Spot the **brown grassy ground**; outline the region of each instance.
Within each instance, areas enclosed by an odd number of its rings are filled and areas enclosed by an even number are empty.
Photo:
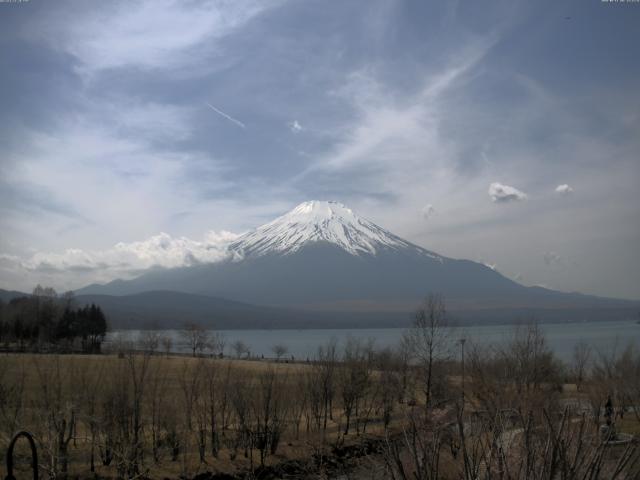
[[[40,444],[45,444],[42,421],[49,413],[41,411],[43,390],[57,383],[61,384],[63,403],[70,401],[75,389],[94,388],[100,391],[113,381],[114,376],[127,374],[126,360],[115,355],[58,355],[36,354],[2,354],[0,358],[0,378],[4,385],[18,385],[23,381],[23,409],[16,429],[34,432]],[[233,377],[250,381],[265,372],[272,370],[285,380],[287,394],[291,394],[291,402],[300,387],[301,378],[310,368],[309,364],[229,359],[203,359],[180,356],[155,355],[150,359],[149,368],[153,375],[166,374],[166,383],[161,394],[168,399],[167,405],[182,413],[183,393],[181,379],[199,363],[215,363],[221,373],[231,367]],[[206,463],[201,463],[197,453],[194,433],[183,440],[183,452],[176,461],[171,461],[168,450],[163,451],[159,462],[154,462],[147,446],[145,450],[144,472],[153,478],[177,477],[186,474],[191,476],[204,471],[236,473],[259,463],[259,457],[256,451],[252,452],[253,458],[244,456],[242,449],[232,461],[231,449],[222,446],[217,459],[207,452]],[[268,457],[265,464],[276,464],[286,460],[310,458],[315,453],[326,451],[332,446],[346,442],[343,434],[344,418],[336,400],[326,431],[307,431],[304,418],[297,439],[292,425],[288,425],[276,454]],[[74,437],[70,446],[70,476],[84,478],[94,476],[89,470],[89,431],[85,422],[81,421],[82,411],[86,406],[80,405]],[[96,474],[102,477],[117,477],[117,472],[113,465],[104,467],[96,458]],[[0,451],[4,454],[8,441],[8,427],[0,417]],[[381,435],[383,431],[379,418],[372,418],[367,430],[368,435]],[[46,462],[47,445],[39,450],[41,465]],[[347,443],[357,441],[357,435],[353,432],[345,439]],[[148,426],[144,431],[145,443],[151,444]],[[0,467],[0,479],[6,475],[4,463]],[[149,410],[145,403],[143,410]]]
[[[45,394],[45,390],[59,385],[62,402],[57,408],[67,416],[73,398],[77,403],[77,425],[70,446],[70,476],[82,478],[95,477],[89,470],[90,437],[86,419],[87,405],[76,399],[93,390],[98,399],[121,377],[131,374],[126,358],[120,358],[116,355],[57,355],[35,354],[1,354],[0,362],[0,454],[4,455],[8,441],[10,410],[1,405],[11,403],[12,388],[23,384],[22,398],[24,407],[13,430],[25,429],[35,433],[40,443],[41,464],[47,463],[47,447],[53,443],[46,436],[45,424],[51,420],[50,415],[56,410],[44,411],[42,395],[52,395],[51,391]],[[160,391],[164,399],[163,407],[183,419],[184,413],[184,380],[187,375],[200,365],[215,365],[219,374],[230,369],[232,379],[253,383],[264,373],[274,371],[282,382],[281,386],[284,400],[290,402],[298,401],[304,378],[313,369],[310,364],[223,359],[198,359],[185,356],[171,356],[157,355],[150,358],[148,366],[151,378],[160,375],[166,376],[166,383]],[[168,448],[163,447],[159,461],[154,463],[150,449],[150,429],[147,422],[142,431],[145,445],[142,473],[153,478],[176,478],[184,476],[192,477],[203,471],[237,473],[259,463],[259,454],[255,450],[246,458],[241,448],[233,459],[232,449],[223,444],[216,459],[207,451],[205,463],[201,463],[197,452],[195,431],[189,432],[183,427],[182,452],[175,461],[171,460]],[[345,419],[337,392],[327,431],[308,430],[303,417],[300,426],[300,433],[296,437],[294,425],[289,420],[276,454],[268,457],[265,464],[271,465],[290,460],[307,460],[314,454],[327,453],[332,446],[359,442],[360,438],[353,430],[346,438],[343,434]],[[405,404],[395,404],[391,431],[401,430],[408,411],[412,409]],[[379,412],[372,412],[366,431],[367,435],[382,437],[384,432]],[[618,423],[619,431],[639,435],[640,422],[631,414]],[[117,477],[115,465],[104,467],[96,457],[96,474],[101,477]],[[581,396],[572,385],[566,384],[560,396],[566,400]],[[143,405],[143,415],[148,415],[151,389],[147,384],[147,392]],[[449,384],[454,389],[461,385],[461,376],[449,376]],[[475,402],[472,393],[467,391],[467,410],[473,410]],[[0,479],[6,475],[4,464],[0,464]],[[415,396],[418,401],[416,408],[421,408],[421,396],[418,391]],[[470,388],[471,380],[468,376],[465,384]],[[362,461],[363,469],[368,462]]]

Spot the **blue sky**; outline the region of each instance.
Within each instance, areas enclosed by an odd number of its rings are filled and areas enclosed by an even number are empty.
[[[398,235],[441,254],[484,262],[524,284],[628,298],[640,298],[640,199],[640,103],[639,86],[640,4],[587,1],[522,2],[336,1],[174,1],[104,2],[31,0],[19,3],[0,3],[0,120],[0,288],[29,289],[39,281],[62,290],[135,274],[154,265],[179,266],[193,259],[216,260],[228,240],[310,199],[337,200]]]

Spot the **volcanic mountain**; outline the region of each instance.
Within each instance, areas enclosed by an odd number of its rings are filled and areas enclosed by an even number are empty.
[[[302,324],[306,315],[321,323],[322,315],[333,320],[341,317],[366,323],[367,317],[375,324],[393,324],[405,318],[428,292],[437,292],[443,294],[450,309],[463,319],[502,321],[532,315],[542,320],[563,320],[621,318],[633,315],[639,303],[554,291],[537,287],[524,287],[481,263],[444,257],[409,242],[380,227],[337,202],[312,201],[301,204],[275,220],[245,234],[229,245],[228,259],[216,263],[150,271],[132,280],[119,280],[103,285],[91,285],[76,293],[120,296],[152,291],[171,291],[212,297],[297,312]]]

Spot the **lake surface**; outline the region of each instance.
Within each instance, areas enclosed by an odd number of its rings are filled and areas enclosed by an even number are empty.
[[[325,344],[333,338],[343,345],[348,337],[363,339],[373,339],[377,348],[392,347],[398,344],[405,330],[400,328],[387,328],[385,329],[319,329],[297,330],[290,329],[280,330],[221,330],[217,332],[223,335],[226,343],[225,354],[232,355],[232,344],[238,340],[243,341],[250,349],[252,356],[273,357],[272,347],[278,343],[287,346],[289,358],[292,354],[297,360],[313,358],[319,346]],[[605,353],[616,349],[621,350],[631,343],[640,349],[640,325],[633,321],[621,321],[617,322],[600,322],[553,324],[540,324],[550,347],[561,360],[570,361],[576,343],[585,342],[595,350]],[[490,345],[500,345],[512,338],[517,325],[489,325],[451,328],[451,339],[467,338],[467,344]],[[157,333],[171,337],[173,341],[173,351],[186,353],[188,349],[178,330],[164,330]],[[144,335],[145,331],[135,330],[111,331],[107,338],[107,344],[119,337],[134,341]]]

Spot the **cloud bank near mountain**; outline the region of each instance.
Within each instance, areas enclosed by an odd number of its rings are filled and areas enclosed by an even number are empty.
[[[121,278],[125,279],[132,278],[150,269],[183,267],[216,262],[231,258],[231,254],[227,248],[230,243],[237,239],[239,235],[226,231],[208,231],[202,240],[194,240],[184,237],[173,237],[166,233],[161,233],[145,240],[127,243],[121,242],[108,249],[102,250],[87,250],[72,248],[59,253],[47,252],[38,252],[27,258],[8,255],[0,255],[0,269],[20,275],[28,274],[44,283],[53,279],[55,284],[75,288],[87,281],[105,282]]]

